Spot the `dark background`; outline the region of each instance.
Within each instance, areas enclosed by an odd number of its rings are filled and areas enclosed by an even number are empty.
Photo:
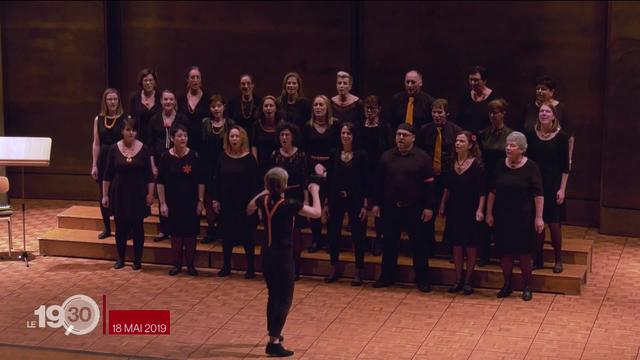
[[[28,198],[97,199],[97,185],[90,179],[92,120],[99,110],[101,92],[108,86],[119,88],[126,99],[137,87],[137,72],[145,66],[158,69],[160,87],[184,93],[186,67],[195,64],[201,67],[206,90],[228,97],[237,94],[239,75],[247,71],[254,74],[257,94],[280,94],[282,76],[290,70],[301,72],[306,97],[322,94],[335,95],[335,72],[346,69],[355,77],[353,92],[362,97],[377,93],[388,103],[392,94],[402,89],[405,71],[415,68],[424,73],[424,89],[432,95],[449,99],[454,113],[460,96],[467,90],[466,69],[473,64],[484,64],[489,70],[488,85],[510,102],[509,121],[517,120],[525,103],[534,99],[535,76],[548,73],[559,81],[555,97],[566,104],[577,129],[574,169],[570,177],[568,191],[569,223],[600,227],[603,232],[640,235],[640,162],[634,148],[640,131],[636,114],[640,113],[640,27],[635,24],[640,15],[640,6],[632,2],[383,2],[5,2],[0,5],[2,15],[2,52],[5,128],[8,136],[48,136],[53,138],[51,167],[27,169],[25,190]],[[16,169],[9,169],[15,195],[20,191]]]

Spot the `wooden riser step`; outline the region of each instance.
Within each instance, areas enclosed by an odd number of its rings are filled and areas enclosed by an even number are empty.
[[[103,226],[100,211],[98,207],[85,206],[73,206],[58,215],[58,228],[101,231]],[[591,269],[591,255],[592,241],[589,240],[566,237],[563,241],[563,262],[567,264],[577,264],[586,265],[589,270]],[[158,229],[159,217],[151,215],[145,219],[145,234],[150,237],[158,233]],[[438,241],[435,243],[434,255],[440,257],[450,257],[450,249],[448,245]],[[555,259],[553,250],[550,244],[545,244],[544,249],[544,260],[552,263]],[[351,249],[350,233],[343,229],[342,247],[345,249]],[[310,229],[303,229],[303,248],[310,246]],[[442,235],[442,222],[438,221],[436,225],[437,232],[436,239],[441,241]],[[407,240],[402,242],[401,251],[408,252],[410,247]],[[201,235],[206,234],[206,220],[201,221]],[[375,233],[373,229],[368,229],[368,235],[371,240],[375,237]],[[112,230],[116,228],[111,218]]]
[[[99,231],[70,229],[53,229],[39,238],[41,255],[90,258],[116,260],[116,251],[113,237],[103,240],[96,239]],[[586,266],[577,264],[565,264],[565,271],[560,274],[553,274],[549,263],[545,269],[534,271],[532,290],[570,294],[580,294],[583,285],[586,281]],[[301,269],[302,275],[315,276],[325,276],[330,270],[329,255],[323,251],[311,254],[302,252]],[[146,241],[143,258],[143,263],[172,264],[173,258],[169,241],[160,242]],[[196,266],[202,268],[219,268],[222,264],[222,249],[219,243],[212,244],[198,244],[196,255]],[[476,269],[474,281],[475,286],[490,288],[501,288],[503,279],[501,269],[495,264]],[[446,259],[430,259],[431,277],[434,284],[451,284],[455,277],[454,266]],[[400,255],[397,277],[397,282],[411,282],[413,278],[411,257]],[[364,279],[373,280],[379,276],[381,257],[365,256]],[[342,253],[340,266],[343,276],[348,277],[352,276],[355,270],[354,257],[352,253]],[[247,267],[242,247],[235,247],[232,262],[233,270],[243,270]],[[522,279],[519,269],[515,267],[513,285],[517,288],[522,287]],[[256,270],[260,271],[260,257],[256,256]],[[127,252],[128,258],[132,253],[131,242],[129,242]],[[256,246],[256,255],[260,254],[260,247]]]

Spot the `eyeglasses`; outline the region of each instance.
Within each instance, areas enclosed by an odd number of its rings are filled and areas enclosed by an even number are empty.
[[[366,108],[365,106],[365,111],[377,111],[378,109],[378,107],[373,107],[367,106]]]

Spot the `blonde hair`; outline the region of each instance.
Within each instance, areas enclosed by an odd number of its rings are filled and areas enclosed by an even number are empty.
[[[235,129],[239,131],[240,135],[241,145],[241,149],[242,153],[249,152],[249,144],[247,132],[241,126],[237,125],[232,125],[226,133],[224,139],[224,143],[223,148],[226,153],[231,153],[231,146],[229,138],[231,131]]]
[[[312,104],[312,108],[316,100],[316,99],[320,98],[324,103],[325,105],[327,110],[326,114],[327,122],[328,126],[332,126],[335,121],[338,121],[333,116],[332,106],[331,101],[327,96],[323,95],[317,95],[313,100]],[[308,123],[309,125],[313,125],[315,119],[315,115],[313,111],[311,113],[311,117]]]
[[[119,91],[113,88],[107,88],[103,93],[101,103],[101,109],[99,115],[102,116],[107,116],[108,114],[108,108],[106,103],[106,99],[107,95],[112,94],[116,94],[118,98],[118,106],[116,110],[116,115],[119,116],[123,114],[124,112],[123,110],[122,99],[120,95]]]
[[[342,78],[348,78],[351,85],[352,83],[353,85],[353,77],[348,73],[344,71],[338,71],[337,74],[337,79]]]
[[[288,174],[286,170],[280,167],[271,168],[265,175],[264,180],[265,188],[269,193],[272,197],[276,195],[282,194],[285,190],[287,186],[288,180]]]

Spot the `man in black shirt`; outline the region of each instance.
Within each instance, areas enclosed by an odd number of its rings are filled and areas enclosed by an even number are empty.
[[[392,99],[390,122],[394,129],[400,124],[405,122],[411,124],[416,129],[420,129],[422,125],[432,121],[431,114],[431,105],[434,100],[432,96],[422,91],[422,76],[417,70],[411,70],[405,74],[405,90],[394,95]]]
[[[379,163],[375,179],[376,183],[374,197],[374,205],[372,211],[375,217],[382,216],[384,231],[384,237],[382,267],[381,277],[372,285],[378,288],[393,285],[397,263],[400,234],[403,229],[407,232],[412,245],[413,265],[417,286],[420,291],[427,292],[431,290],[428,275],[428,259],[426,242],[417,238],[419,223],[431,221],[433,214],[433,193],[432,186],[434,179],[431,158],[422,150],[414,146],[415,136],[413,126],[403,123],[398,126],[396,133],[396,143],[397,147],[386,151],[382,156]]]

